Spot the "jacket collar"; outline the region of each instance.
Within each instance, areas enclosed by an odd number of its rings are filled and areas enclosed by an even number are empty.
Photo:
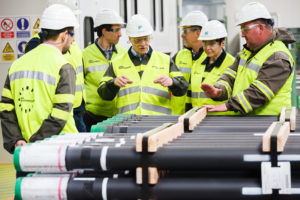
[[[151,57],[153,51],[150,45],[149,48],[148,52],[144,55],[140,55],[136,54],[134,56],[134,53],[132,51],[132,47],[129,48],[128,53],[131,60],[135,66],[138,66],[142,64],[144,65],[148,65],[147,64]]]
[[[222,52],[215,62],[212,64],[211,65],[215,67],[220,67],[224,60],[226,56],[226,53],[223,48]],[[201,64],[204,65],[209,65],[209,59],[211,58],[207,57],[206,58]]]

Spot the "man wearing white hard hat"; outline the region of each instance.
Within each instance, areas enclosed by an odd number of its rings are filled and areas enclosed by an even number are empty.
[[[202,56],[206,56],[202,46],[202,41],[198,39],[200,35],[202,27],[206,24],[208,20],[206,15],[200,11],[192,11],[185,16],[181,22],[180,27],[183,32],[181,36],[184,41],[184,49],[180,50],[173,58],[175,63],[183,74],[187,82],[190,83],[191,69],[196,60],[200,59]],[[191,100],[191,90],[190,85],[187,92],[184,96],[180,97],[173,96],[171,101],[173,109],[173,114],[179,115],[183,114],[187,110],[192,109]]]
[[[62,133],[73,133],[78,132],[72,115],[72,110],[74,101],[76,74],[74,69],[68,62],[62,54],[67,52],[73,42],[74,28],[79,26],[77,21],[72,11],[67,7],[59,4],[55,4],[45,9],[41,18],[41,24],[43,36],[46,39],[41,44],[14,62],[10,68],[3,90],[0,106],[0,115],[2,123],[2,130],[5,148],[8,152],[12,153],[17,146],[22,146],[29,142],[31,142]]]
[[[128,23],[126,29],[126,33],[132,45],[129,49],[128,52],[118,59],[113,61],[106,72],[98,90],[99,95],[104,99],[111,100],[117,97],[117,105],[118,113],[145,115],[166,115],[172,113],[171,102],[171,92],[176,96],[184,95],[188,87],[188,84],[179,70],[168,55],[156,51],[151,48],[150,43],[151,37],[153,30],[148,20],[144,16],[137,14],[139,15],[134,15]]]
[[[220,77],[230,65],[232,65],[235,60],[233,56],[226,52],[223,48],[225,45],[225,39],[227,36],[227,32],[225,28],[224,24],[216,20],[212,20],[207,23],[203,28],[200,35],[199,40],[201,40],[203,44],[203,48],[207,56],[203,59],[198,59],[194,64],[192,68],[191,77],[191,95],[192,107],[200,107],[204,105],[215,105],[220,104],[225,102],[223,101],[215,101],[212,99],[207,97],[201,88],[201,84],[204,83],[214,85]]]
[[[202,84],[202,88],[208,96],[217,100],[223,100],[228,99],[227,103],[216,105],[207,105],[208,111],[232,111],[236,114],[271,115],[278,115],[281,111],[282,107],[291,107],[291,88],[293,73],[294,61],[286,45],[295,42],[293,35],[284,28],[279,28],[273,29],[273,21],[269,12],[262,3],[252,2],[241,8],[237,15],[237,25],[240,26],[242,34],[246,41],[244,48],[240,53],[232,66],[230,66],[214,86],[207,84]]]
[[[85,84],[87,97],[86,102],[85,109],[84,120],[87,126],[87,130],[90,131],[91,126],[108,118],[113,116],[116,112],[115,104],[115,100],[107,101],[103,99],[98,95],[97,90],[99,86],[101,80],[110,62],[121,56],[122,54],[126,52],[126,49],[117,45],[121,36],[121,29],[124,24],[123,20],[114,10],[108,9],[101,9],[97,14],[95,20],[94,29],[97,33],[98,37],[93,44],[90,45],[83,50],[83,57],[85,80]]]
[[[77,128],[79,132],[86,132],[86,127],[83,121],[82,114],[84,110],[85,89],[84,84],[83,68],[82,57],[82,51],[74,39],[68,51],[64,53],[64,55],[67,60],[74,68],[76,72],[76,86],[75,97],[73,107],[74,107],[73,112],[73,116],[75,121],[76,127]],[[26,44],[24,48],[24,52],[27,53],[38,46],[39,44],[43,43],[44,37],[42,31],[33,36]],[[74,8],[72,9],[73,13],[78,12],[76,13],[80,12]],[[52,5],[54,1],[50,0],[52,1],[47,2],[51,5]],[[72,5],[71,3],[63,2],[67,5]],[[57,0],[56,2],[63,3],[61,0]]]

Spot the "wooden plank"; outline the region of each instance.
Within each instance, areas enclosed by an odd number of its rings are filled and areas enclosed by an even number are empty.
[[[277,122],[273,122],[269,127],[265,133],[263,137],[262,147],[262,151],[265,152],[270,152],[270,148],[271,144],[270,141],[271,135],[275,126],[276,126]]]
[[[292,107],[291,109],[290,122],[290,129],[291,131],[295,131],[296,129],[296,107]]]
[[[148,170],[148,183],[151,184],[156,184],[158,183],[159,175],[157,168],[153,167],[149,167]]]
[[[183,123],[177,123],[155,134],[150,136],[148,139],[148,152],[156,152],[158,148],[171,141],[179,136],[184,132],[184,128]]]
[[[136,167],[136,183],[138,184],[142,184],[143,180],[142,182],[142,167],[138,167],[137,169]]]
[[[156,184],[158,183],[159,175],[158,171],[156,167],[148,167],[148,184]],[[143,184],[143,180],[142,169],[143,171],[142,167],[138,167],[137,169],[136,167],[136,183],[139,184]]]
[[[281,112],[279,121],[281,122],[285,122],[285,119],[286,107],[282,107],[282,111]]]
[[[179,117],[178,121],[179,123],[183,123],[185,118],[189,118],[189,129],[190,131],[194,130],[195,126],[198,124],[206,117],[207,113],[207,109],[203,107],[199,108],[200,107],[195,107],[189,111],[180,117]]]
[[[284,147],[288,138],[289,133],[290,131],[290,127],[289,122],[284,122],[282,126],[281,126],[277,136],[277,150],[278,152],[282,152],[284,149]],[[275,127],[278,122],[273,122],[266,132],[263,137],[262,147],[262,151],[265,152],[270,152],[271,150],[271,141],[270,141],[272,133],[273,132]]]
[[[142,152],[142,141],[144,136],[150,136],[159,132],[173,125],[172,123],[164,123],[164,124],[160,126],[150,130],[142,134],[137,134],[136,141],[136,152]]]
[[[280,115],[280,120],[278,121],[283,122],[285,122],[288,117],[290,121],[290,129],[291,131],[295,131],[296,127],[296,107],[288,108],[284,107],[283,106],[282,111]],[[289,116],[286,115],[289,114]]]
[[[190,117],[189,122],[189,131],[193,131],[196,126],[206,117],[207,113],[207,109],[206,108],[202,108],[198,110],[195,114]]]
[[[200,107],[195,107],[191,109],[184,114],[179,117],[178,120],[179,123],[183,123],[185,118],[195,113],[199,108]]]
[[[136,137],[136,152],[142,152],[142,146],[143,134],[139,133],[138,133]]]
[[[284,150],[285,145],[288,138],[288,136],[290,132],[290,124],[289,122],[285,122],[281,127],[279,132],[277,136],[277,151],[279,152],[283,152]]]

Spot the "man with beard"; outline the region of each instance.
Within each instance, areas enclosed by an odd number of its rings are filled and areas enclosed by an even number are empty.
[[[74,133],[78,132],[72,115],[72,111],[74,100],[76,75],[74,69],[68,62],[62,54],[67,52],[73,42],[74,28],[79,26],[77,21],[71,9],[63,5],[55,4],[45,9],[41,18],[41,27],[43,35],[45,39],[41,44],[14,62],[10,68],[5,83],[0,104],[0,114],[4,145],[5,149],[12,154],[16,147],[25,145],[26,143],[31,142],[62,133]]]
[[[97,14],[95,20],[94,29],[98,37],[93,44],[90,45],[83,50],[83,56],[84,74],[86,93],[87,95],[85,107],[84,120],[88,131],[90,131],[91,126],[108,118],[113,116],[116,112],[115,104],[115,100],[107,101],[100,97],[97,92],[97,89],[104,74],[110,63],[121,55],[126,52],[126,49],[118,45],[117,45],[121,36],[122,36],[121,29],[124,23],[122,18],[113,10],[109,9],[101,9]]]

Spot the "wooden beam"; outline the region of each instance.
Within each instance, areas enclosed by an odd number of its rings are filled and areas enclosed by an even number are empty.
[[[203,107],[199,108],[200,107],[195,107],[183,115],[179,117],[178,122],[180,123],[184,123],[184,119],[187,118],[189,118],[189,131],[193,131],[196,126],[206,117],[207,113],[207,109]]]
[[[270,126],[265,133],[263,137],[262,147],[262,151],[265,152],[270,152],[271,150],[271,136],[274,131],[278,131],[277,138],[277,152],[283,152],[284,148],[285,145],[288,138],[288,136],[290,132],[290,127],[289,122],[273,122]],[[274,130],[278,123],[282,123],[279,130]]]
[[[190,116],[194,114],[199,108],[200,107],[194,107],[182,115],[178,118],[178,122],[183,123],[184,119],[185,118]]]
[[[148,167],[148,184],[157,184],[159,179],[159,175],[158,171],[156,167]],[[136,183],[139,184],[143,184],[143,176],[142,169],[143,171],[142,167],[138,167],[136,170]]]
[[[296,107],[293,107],[289,108],[283,107],[281,112],[279,121],[281,122],[285,122],[288,119],[290,122],[290,129],[291,131],[295,131],[296,127]]]
[[[198,110],[195,114],[190,117],[189,124],[189,131],[195,130],[193,129],[206,117],[207,113],[207,109],[206,108],[202,108]]]
[[[286,107],[282,107],[282,111],[281,112],[279,121],[281,122],[285,122],[285,118],[286,116],[285,115],[286,111]]]
[[[161,147],[174,139],[181,135],[184,131],[183,123],[177,123],[157,133],[150,136],[148,140],[148,152],[156,152],[159,147]]]
[[[159,175],[158,171],[156,167],[149,167],[148,170],[148,183],[151,184],[157,184],[159,179]]]
[[[296,129],[296,111],[297,113],[296,107],[292,107],[291,109],[290,122],[290,127],[291,131],[295,131]]]
[[[150,130],[142,134],[137,134],[136,139],[136,152],[142,152],[142,144],[143,138],[144,136],[148,136],[148,137],[157,133],[158,133],[163,130],[173,125],[172,123],[164,123],[164,124],[160,126]]]
[[[138,167],[137,169],[136,167],[136,183],[138,184],[142,184],[143,183],[142,179],[143,181],[142,176],[142,167]]]

